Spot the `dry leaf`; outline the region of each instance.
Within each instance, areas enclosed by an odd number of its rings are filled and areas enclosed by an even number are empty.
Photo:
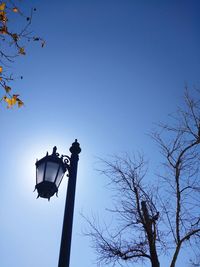
[[[11,91],[11,87],[7,86],[4,87],[7,94],[8,93]]]
[[[19,12],[18,8],[16,7],[15,7],[11,10],[14,10],[12,11],[16,13]]]
[[[5,12],[4,11],[0,11],[0,21],[4,22],[2,23],[5,24],[7,20],[8,20]]]
[[[17,42],[19,38],[19,36],[15,33],[10,35],[12,36],[12,37],[15,42]]]
[[[5,8],[6,4],[3,2],[4,3],[0,4],[0,11],[3,11]]]
[[[23,55],[27,54],[25,52],[25,49],[22,47],[20,47],[19,50],[19,54]]]
[[[3,34],[7,34],[7,28],[8,27],[4,26],[0,28],[0,33]]]
[[[7,104],[7,108],[11,108],[17,103],[18,103],[18,107],[19,107],[23,106],[23,102],[17,97],[20,95],[15,95],[15,94],[10,98],[6,96],[3,97],[3,99]]]
[[[3,98],[6,103],[8,104],[7,107],[7,108],[11,108],[13,104],[12,103],[12,99],[11,99],[6,96],[3,97],[5,98]]]
[[[23,106],[25,104],[19,99],[17,99],[18,106],[19,108]]]

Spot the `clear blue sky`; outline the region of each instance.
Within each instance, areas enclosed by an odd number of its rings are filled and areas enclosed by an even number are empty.
[[[27,9],[31,6],[38,7],[33,23],[33,29],[47,41],[46,48],[40,50],[39,45],[29,46],[26,57],[19,59],[13,70],[25,78],[21,81],[16,81],[15,86],[25,102],[25,108],[9,110],[0,106],[1,137],[0,142],[1,182],[0,190],[1,202],[0,209],[1,219],[0,258],[2,267],[57,267],[67,179],[63,180],[59,192],[59,198],[54,197],[50,202],[43,199],[36,199],[36,195],[33,191],[35,184],[35,161],[43,156],[56,144],[60,153],[66,154],[73,140],[77,137],[82,147],[78,174],[71,260],[71,266],[96,267],[94,251],[90,248],[91,242],[81,234],[86,225],[80,215],[81,211],[86,214],[97,213],[101,217],[110,219],[104,208],[111,206],[110,192],[105,189],[106,179],[95,172],[97,157],[102,157],[127,151],[132,152],[143,151],[154,168],[159,165],[160,160],[156,144],[146,135],[152,128],[154,122],[167,120],[167,114],[176,110],[177,105],[181,104],[185,84],[200,86],[200,37],[199,33],[200,23],[200,0],[87,0],[45,1],[23,1]],[[177,267],[186,266],[183,258]]]

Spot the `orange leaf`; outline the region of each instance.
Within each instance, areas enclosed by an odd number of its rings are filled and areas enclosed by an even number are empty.
[[[0,72],[4,71],[3,70],[3,67],[1,65],[0,67]]]
[[[10,98],[6,96],[3,97],[3,99],[7,104],[7,108],[11,108],[17,103],[19,108],[23,106],[25,104],[17,97],[20,95],[15,95],[15,94]]]
[[[24,55],[26,54],[24,49],[25,48],[21,47],[19,49],[19,54]]]
[[[19,12],[18,8],[16,7],[15,7],[11,10],[14,10],[12,11],[16,13]]]
[[[8,104],[7,107],[7,108],[11,108],[13,106],[12,101],[13,100],[7,97],[5,95],[4,98],[3,98],[6,103]]]
[[[3,2],[0,6],[0,11],[3,11],[5,8],[6,4]]]

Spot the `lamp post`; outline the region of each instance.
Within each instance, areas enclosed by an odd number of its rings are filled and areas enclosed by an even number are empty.
[[[68,171],[68,178],[69,176],[68,184],[64,214],[62,234],[61,241],[59,258],[58,267],[69,267],[72,230],[73,220],[74,206],[76,183],[78,162],[79,158],[79,154],[81,150],[80,146],[76,139],[68,151],[72,152],[70,157],[65,155],[60,156],[57,152],[57,148],[54,146],[52,155],[47,155],[41,159],[36,161],[36,188],[38,193],[38,197],[46,198],[49,200],[54,194],[58,192],[58,188],[66,171]]]

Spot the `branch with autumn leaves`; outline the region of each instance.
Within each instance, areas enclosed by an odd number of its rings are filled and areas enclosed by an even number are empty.
[[[40,37],[34,35],[32,31],[30,31],[30,26],[32,22],[33,13],[36,11],[36,8],[31,8],[29,16],[25,15],[16,3],[10,0],[4,2],[0,1],[0,85],[5,93],[0,101],[6,102],[7,108],[11,108],[17,104],[19,108],[24,105],[23,101],[19,98],[19,94],[12,94],[12,88],[8,83],[16,79],[12,74],[8,74],[7,70],[9,67],[8,63],[14,63],[16,58],[17,57],[26,55],[25,47],[27,43],[31,41],[36,42],[40,42],[42,48],[46,42]],[[12,30],[13,25],[15,29],[16,23],[11,23],[16,20],[19,22],[20,17],[23,22],[23,26],[20,31]],[[22,75],[20,78],[23,79]]]

